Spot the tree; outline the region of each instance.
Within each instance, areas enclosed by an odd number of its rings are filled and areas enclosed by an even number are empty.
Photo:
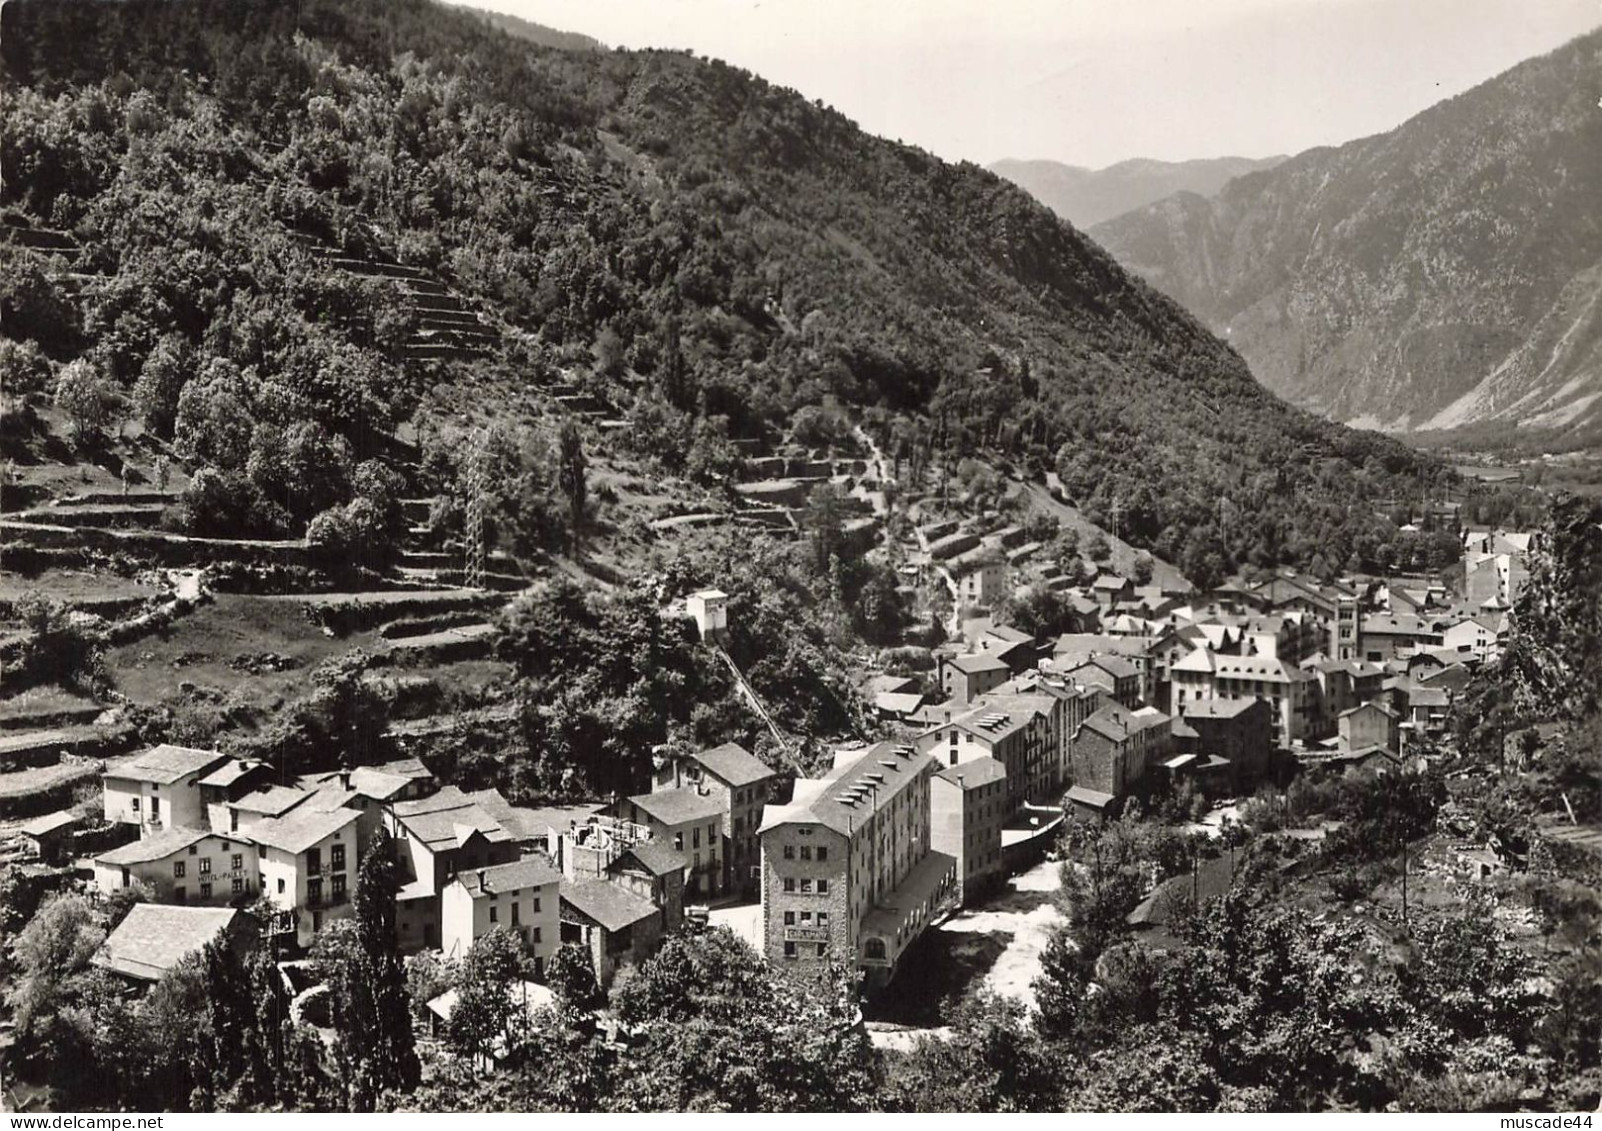
[[[155,435],[170,439],[176,418],[180,396],[194,363],[188,342],[182,335],[170,334],[163,337],[145,359],[133,392],[133,401],[147,428]]]
[[[54,397],[55,407],[67,417],[71,439],[78,447],[87,447],[98,441],[103,430],[111,423],[118,398],[115,392],[90,361],[81,357],[65,366],[58,375]]]
[[[580,543],[585,519],[585,509],[587,498],[586,469],[587,463],[582,438],[575,424],[566,421],[561,428],[558,439],[557,464],[557,484],[568,505],[572,546],[576,549]]]
[[[510,1053],[517,1006],[513,991],[525,976],[526,958],[518,935],[504,926],[496,926],[476,941],[465,958],[457,985],[458,997],[449,1019],[449,1036],[452,1044],[462,1055],[475,1060],[496,1050],[503,1054]]]
[[[74,976],[84,971],[104,940],[106,931],[91,901],[82,895],[65,893],[48,898],[28,924],[11,943],[10,956],[17,975],[6,996],[16,1030],[16,1051],[23,1063],[57,1060],[55,1045],[63,1034],[63,1012],[72,1000],[70,984]]]

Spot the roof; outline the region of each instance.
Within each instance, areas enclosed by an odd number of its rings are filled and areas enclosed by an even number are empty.
[[[226,757],[221,752],[163,744],[142,752],[107,768],[106,776],[120,779],[140,781],[156,784],[170,784],[186,776],[207,770]]]
[[[1114,795],[1076,785],[1068,790],[1066,796],[1069,801],[1102,809],[1109,805],[1115,800]]]
[[[1089,728],[1115,741],[1122,741],[1133,735],[1160,725],[1170,724],[1171,720],[1169,716],[1153,709],[1148,712],[1130,712],[1115,704],[1110,704],[1098,710],[1081,724],[1081,728]]]
[[[190,954],[199,951],[231,925],[239,912],[234,909],[142,903],[133,906],[120,924],[106,940],[93,962],[123,975],[155,982]]]
[[[266,767],[267,763],[258,760],[238,759],[230,759],[200,779],[198,784],[202,786],[215,787],[225,787],[233,784],[255,770]]]
[[[782,806],[766,805],[760,832],[785,824],[819,824],[845,836],[936,764],[930,755],[904,743],[880,742],[868,748],[841,766],[826,780],[797,779],[795,796],[807,800]]]
[[[1337,719],[1355,715],[1365,711],[1376,710],[1393,719],[1397,717],[1395,712],[1385,705],[1377,701],[1371,701],[1347,709],[1337,714]]]
[[[157,861],[179,852],[210,837],[241,842],[243,838],[201,829],[176,827],[165,830],[99,854],[94,859],[99,863],[117,866],[126,866]]]
[[[563,882],[560,889],[561,901],[610,932],[618,931],[658,913],[656,906],[617,883],[596,880],[579,883]]]
[[[1126,579],[1113,574],[1104,574],[1097,577],[1092,583],[1091,588],[1100,590],[1119,591],[1132,584]]]
[[[670,827],[721,816],[725,810],[725,798],[716,792],[703,794],[693,787],[679,787],[654,793],[636,795],[629,798],[630,803],[654,821]]]
[[[21,826],[20,831],[23,835],[36,838],[45,836],[82,822],[83,818],[71,811],[63,810],[37,817]]]
[[[649,841],[627,848],[614,862],[613,867],[626,858],[632,857],[653,876],[668,875],[685,868],[687,861],[683,853],[675,850],[662,842]]]
[[[231,803],[232,808],[273,817],[281,816],[308,800],[313,795],[305,790],[276,785],[258,789]]]
[[[455,878],[472,896],[490,895],[559,883],[563,876],[548,859],[536,853],[512,862],[479,869],[459,871]]]
[[[1367,615],[1362,618],[1360,631],[1364,636],[1373,635],[1437,636],[1441,633],[1422,617],[1402,615],[1385,616]]]
[[[408,833],[434,851],[462,847],[473,833],[478,833],[491,843],[505,843],[517,838],[484,805],[482,795],[470,795],[455,787],[446,787],[431,797],[394,803],[393,810],[398,823],[404,825]]]
[[[1233,880],[1234,864],[1232,856],[1227,854],[1202,861],[1194,869],[1172,877],[1157,886],[1127,917],[1126,922],[1134,927],[1145,927],[1168,922],[1170,914],[1175,908],[1175,900],[1183,900],[1195,894],[1201,904],[1228,891]]]
[[[1005,779],[1006,773],[1004,766],[997,760],[988,756],[984,756],[947,767],[939,772],[937,777],[958,786],[965,791],[979,788]]]
[[[1316,677],[1281,660],[1258,656],[1213,655],[1212,659],[1217,675],[1235,678],[1244,678],[1266,682],[1303,683],[1313,681]]]
[[[914,910],[925,906],[955,872],[957,859],[950,854],[930,850],[912,867],[899,885],[881,898],[863,918],[858,934],[892,938],[906,924],[909,916]]]
[[[1087,658],[1105,653],[1127,656],[1144,655],[1150,643],[1147,639],[1135,636],[1100,633],[1067,633],[1058,636],[1053,646],[1054,655],[1061,657],[1077,655]]]
[[[1452,700],[1448,689],[1433,687],[1417,686],[1409,692],[1409,704],[1413,707],[1448,707]]]
[[[908,715],[915,711],[922,705],[924,697],[920,692],[909,693],[879,693],[874,698],[875,710],[900,716]]]
[[[1070,670],[1070,674],[1088,667],[1095,667],[1117,679],[1136,678],[1139,674],[1139,668],[1128,660],[1116,655],[1094,655]]]
[[[1028,725],[1037,712],[1038,708],[1008,709],[996,703],[976,703],[974,707],[966,713],[953,719],[950,724],[941,724],[942,728],[947,725],[957,727],[980,739],[991,742],[999,742]]]
[[[967,674],[973,674],[984,671],[1009,671],[1009,666],[995,653],[967,653],[950,657],[946,660],[947,664]]]
[[[555,999],[553,991],[548,986],[526,981],[517,981],[505,984],[506,997],[514,1009],[520,1008],[531,1016],[538,1010],[553,1003]],[[434,1015],[447,1022],[453,1013],[460,996],[459,990],[453,988],[427,1002],[426,1006]]]
[[[706,771],[732,787],[742,787],[766,780],[776,776],[775,771],[737,743],[730,742],[692,754],[691,758]]]
[[[1007,625],[999,625],[987,630],[986,635],[1011,643],[1021,643],[1034,644],[1034,637],[1015,627]]]
[[[360,814],[352,810],[340,808],[327,811],[300,810],[279,818],[270,818],[251,826],[247,834],[249,839],[264,847],[275,848],[298,855],[319,842],[356,822]]]
[[[860,684],[860,689],[864,695],[869,697],[880,694],[893,694],[904,693],[917,687],[917,680],[911,677],[894,675],[885,673],[879,673],[871,676]]]
[[[417,757],[395,759],[372,768],[380,772],[406,777],[410,779],[433,779],[433,774]]]

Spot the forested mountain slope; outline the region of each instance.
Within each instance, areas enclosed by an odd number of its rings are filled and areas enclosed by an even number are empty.
[[[702,418],[735,436],[760,436],[800,407],[830,401],[869,410],[897,450],[1011,459],[1040,474],[1053,466],[1092,519],[1119,508],[1121,532],[1205,581],[1242,562],[1367,561],[1395,532],[1364,500],[1421,492],[1446,471],[1395,443],[1321,421],[1266,394],[1231,348],[1017,188],[986,172],[866,135],[841,114],[731,67],[678,53],[567,51],[539,47],[486,27],[476,16],[422,1],[17,2],[3,8],[7,111],[0,141],[9,221],[68,234],[83,250],[73,265],[6,250],[5,334],[37,343],[56,367],[82,354],[169,424],[187,396],[191,422],[235,413],[249,422],[315,420],[363,450],[445,375],[469,383],[487,362],[419,360],[398,349],[400,313],[325,272],[309,244],[425,267],[520,332],[492,363],[518,375],[575,368],[643,428]],[[158,342],[183,361],[147,375]]]
[[[1285,157],[1277,156],[1261,159],[1226,157],[1176,161],[1133,159],[1095,170],[1049,160],[1004,159],[987,166],[990,170],[1018,185],[1081,230],[1183,191],[1210,197],[1236,176],[1277,166]]]
[[[1186,306],[1243,353],[1259,380],[1290,400],[1339,419],[1395,429],[1436,429],[1500,421],[1553,431],[1572,446],[1602,434],[1602,290],[1602,158],[1602,31],[1584,36],[1420,114],[1389,133],[1300,154],[1274,169],[1236,179],[1211,199],[1180,195],[1096,227],[1092,235],[1123,262]]]

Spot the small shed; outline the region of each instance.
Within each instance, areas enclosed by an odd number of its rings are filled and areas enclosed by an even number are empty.
[[[21,827],[20,831],[30,850],[45,864],[60,864],[66,862],[68,842],[71,834],[83,826],[85,820],[75,812],[62,810],[35,818]]]

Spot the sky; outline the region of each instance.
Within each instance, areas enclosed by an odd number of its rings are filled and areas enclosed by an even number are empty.
[[[1602,24],[1602,0],[468,0],[555,28],[587,34],[611,46],[685,48],[732,63],[833,106],[870,132],[920,146],[943,158],[987,164],[1002,158],[1047,158],[1096,168],[1135,156],[1171,160],[1228,155],[1260,157],[1342,142],[1388,130],[1425,108]]]

